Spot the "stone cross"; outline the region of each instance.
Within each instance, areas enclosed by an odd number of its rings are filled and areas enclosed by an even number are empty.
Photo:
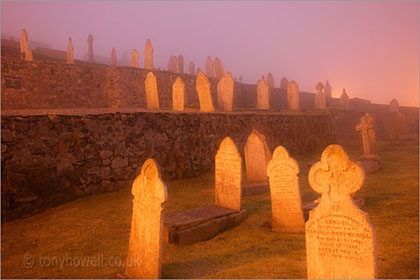
[[[263,75],[261,79],[258,83],[257,90],[257,109],[261,109],[268,110],[270,106],[269,103],[270,89],[266,83]]]
[[[265,136],[258,132],[257,130],[253,129],[251,133],[248,137],[244,147],[245,164],[246,168],[247,180],[247,185],[268,184],[267,171],[267,165],[271,158],[271,153],[266,142]]]
[[[328,97],[332,97],[332,90],[331,86],[328,81],[327,79],[325,86],[324,93],[325,91],[325,96]]]
[[[209,112],[213,112],[215,111],[212,99],[210,87],[210,84],[206,76],[201,72],[199,72],[196,79],[196,90],[197,92],[199,97],[200,111]]]
[[[111,55],[111,66],[116,66],[117,64],[117,56],[115,48],[112,48]]]
[[[206,73],[207,77],[212,78],[214,78],[214,67],[212,59],[208,56],[206,61],[205,68]]]
[[[299,89],[298,84],[294,81],[290,81],[287,86],[287,90],[288,108],[290,110],[294,110],[299,111],[300,107],[299,102]]]
[[[88,62],[93,62],[93,63],[95,62],[94,58],[93,47],[93,35],[89,34],[87,39],[88,45]]]
[[[274,87],[274,78],[271,72],[270,71],[267,75],[267,83],[269,87],[273,89]]]
[[[135,67],[138,68],[139,66],[139,55],[136,49],[135,49],[131,52],[130,57],[130,65],[131,67]]]
[[[344,88],[343,87],[343,92],[340,98],[340,107],[344,109],[344,110],[348,110],[350,109],[349,98],[349,97],[346,92]]]
[[[216,78],[218,79],[222,78],[224,74],[224,70],[223,65],[221,61],[218,57],[216,57],[214,62],[214,66],[215,74]]]
[[[272,216],[272,230],[278,232],[304,232],[305,228],[305,225],[300,192],[297,174],[299,173],[299,168],[298,164],[294,159],[290,157],[286,149],[282,146],[278,146],[273,153],[273,157],[269,162],[267,166],[267,174],[269,178],[271,198]]]
[[[148,70],[153,70],[153,51],[154,51],[153,47],[149,38],[148,38],[145,45],[144,50],[144,68]]]
[[[190,62],[188,69],[188,73],[191,75],[195,75],[196,74],[195,71],[195,66],[193,62]]]
[[[352,199],[352,195],[358,191],[365,182],[365,173],[359,165],[349,160],[345,151],[338,145],[330,145],[323,151],[320,161],[311,166],[308,177],[311,188],[316,192],[322,195],[319,205],[309,213],[309,219],[305,225],[306,235],[307,274],[308,279],[376,279],[375,235],[367,214],[358,208]]]
[[[28,35],[25,29],[22,29],[21,33],[20,42],[20,50],[21,56],[23,56],[26,61],[33,61],[33,58],[32,51],[29,50],[28,43]]]
[[[284,76],[281,80],[280,85],[280,89],[282,89],[286,90],[287,88],[288,83],[288,79],[285,77]]]
[[[146,77],[145,83],[146,95],[147,108],[150,109],[159,110],[159,101],[157,85],[156,76],[152,73],[154,72],[149,72]]]
[[[240,211],[241,209],[241,192],[242,170],[242,162],[241,157],[234,142],[230,137],[226,137],[220,145],[215,158],[215,204],[222,207]]]
[[[227,111],[232,111],[233,104],[234,82],[232,76],[230,72],[226,72],[220,80],[219,80],[217,88],[218,106],[220,110]]]
[[[140,175],[137,176],[132,185],[133,205],[132,217],[127,262],[125,273],[128,278],[137,279],[158,279],[161,277],[162,243],[163,217],[162,219],[163,204],[167,199],[167,192],[165,184],[161,179],[160,170],[155,160],[151,159],[147,159],[142,167]]]
[[[324,86],[321,82],[317,82],[319,83],[316,85],[317,92],[315,96],[315,109],[318,110],[325,110],[326,108],[326,100],[325,95],[322,91],[324,87]]]
[[[172,86],[172,100],[173,110],[176,111],[184,111],[185,105],[185,84],[180,77],[177,77],[175,81]]]
[[[66,62],[69,64],[73,64],[74,62],[74,57],[73,59],[74,53],[74,49],[72,44],[72,40],[71,37],[69,37],[67,50],[66,55]]]
[[[373,128],[373,119],[369,113],[367,113],[362,117],[360,118],[360,122],[361,123],[356,126],[356,131],[360,131],[361,133],[362,142],[364,155],[370,155],[375,154],[376,146],[376,137],[375,132]]]
[[[399,111],[399,103],[397,99],[393,98],[390,103],[389,106],[389,111],[394,113],[398,113]]]

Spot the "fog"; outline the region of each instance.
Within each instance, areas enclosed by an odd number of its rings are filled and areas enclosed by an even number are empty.
[[[315,92],[316,83],[328,80],[332,87],[333,97],[339,97],[344,87],[351,98],[356,97],[370,100],[375,103],[388,104],[393,97],[398,98],[400,105],[419,106],[419,2],[292,2],[200,2],[15,2],[1,1],[1,33],[18,39],[22,28],[26,29],[30,40],[44,43],[55,49],[66,50],[68,38],[72,37],[75,59],[86,59],[88,46],[87,39],[88,33],[94,36],[93,44],[96,61],[105,60],[108,64],[112,48],[116,47],[118,64],[127,65],[130,51],[136,48],[140,55],[140,65],[143,66],[143,51],[146,39],[150,37],[154,50],[154,65],[166,70],[170,54],[184,56],[185,70],[191,61],[203,70],[207,56],[220,58],[226,71],[230,71],[234,77],[243,76],[243,82],[254,83],[262,76],[272,71],[277,88],[283,76],[298,83],[301,91]]]

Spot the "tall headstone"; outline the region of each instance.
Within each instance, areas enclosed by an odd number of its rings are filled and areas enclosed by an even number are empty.
[[[271,72],[270,71],[267,75],[267,82],[268,86],[272,89],[274,88],[274,78]]]
[[[176,72],[177,62],[177,57],[173,55],[171,55],[169,59],[168,66],[168,71],[170,72],[174,72],[174,73]]]
[[[117,56],[115,48],[112,48],[111,55],[111,66],[116,66],[117,64]]]
[[[88,62],[95,62],[94,58],[93,47],[93,35],[89,34],[87,39],[88,45]]]
[[[152,73],[154,72],[149,72],[146,77],[145,83],[146,95],[147,108],[150,109],[159,110],[159,102],[157,84],[156,76]]]
[[[298,164],[294,159],[290,157],[286,149],[282,146],[278,146],[273,153],[273,157],[269,162],[267,166],[267,173],[269,180],[271,197],[272,217],[272,230],[278,232],[304,232],[305,228],[305,225],[299,186],[298,179],[299,168]]]
[[[195,75],[195,66],[193,62],[190,62],[188,69],[189,74],[191,75]]]
[[[162,214],[163,208],[163,204],[167,199],[167,192],[165,184],[161,178],[159,167],[154,159],[147,159],[142,167],[140,175],[137,176],[132,185],[133,207],[130,235],[127,262],[125,273],[128,278],[137,279],[158,279],[161,277],[162,243],[163,219]]]
[[[345,110],[349,110],[350,108],[349,97],[346,92],[344,88],[343,87],[343,92],[340,98],[340,107]]]
[[[299,89],[298,84],[294,81],[290,81],[287,86],[287,90],[288,108],[290,110],[294,110],[299,111],[300,107],[299,102]]]
[[[196,90],[198,94],[200,106],[200,111],[209,112],[213,112],[215,111],[212,99],[210,87],[210,84],[206,76],[201,72],[199,72],[196,79]]]
[[[218,57],[216,57],[214,62],[214,66],[215,74],[216,78],[218,79],[222,78],[224,74],[224,70],[223,65],[221,61]]]
[[[136,49],[135,49],[131,52],[130,57],[130,65],[131,67],[135,67],[138,68],[139,66],[139,55]]]
[[[358,208],[351,196],[358,191],[365,182],[365,173],[359,165],[351,161],[340,145],[330,145],[323,152],[320,160],[311,167],[308,177],[311,188],[316,192],[322,195],[319,205],[309,213],[309,220],[305,223],[306,234],[307,272],[308,279],[376,279],[375,235],[367,214]]]
[[[66,55],[66,62],[69,64],[73,64],[74,62],[74,50],[71,37],[69,37],[67,50]]]
[[[185,105],[185,84],[183,80],[179,77],[178,76],[172,86],[172,100],[173,110],[176,111],[184,111]]]
[[[332,95],[332,90],[331,86],[328,81],[327,79],[325,86],[325,90],[324,88],[325,95],[326,97],[330,97],[331,99]]]
[[[325,95],[323,92],[324,86],[321,82],[317,82],[319,83],[316,86],[317,92],[315,96],[315,109],[318,110],[325,110],[326,108],[326,100]]]
[[[222,207],[240,211],[241,209],[241,192],[242,170],[242,160],[235,144],[231,138],[227,137],[226,136],[220,145],[215,158],[215,204]]]
[[[261,109],[268,110],[270,107],[269,103],[270,95],[270,89],[266,83],[263,75],[261,79],[258,83],[257,90],[257,109]]]
[[[280,85],[280,89],[286,90],[287,88],[288,83],[288,79],[285,77],[284,76],[281,80]]]
[[[206,73],[207,77],[212,78],[214,78],[214,67],[212,59],[208,56],[206,61],[205,68]]]
[[[389,106],[389,111],[394,113],[398,113],[399,111],[399,104],[398,100],[397,100],[394,98],[393,98],[390,103]]]
[[[144,52],[144,68],[148,70],[153,70],[153,51],[154,51],[153,47],[149,38],[148,38],[145,45]]]
[[[265,184],[268,182],[267,173],[267,165],[271,158],[271,153],[266,142],[265,136],[254,129],[248,137],[244,149],[245,162],[247,178],[247,185],[254,185]]]
[[[226,72],[220,80],[219,80],[217,88],[218,106],[220,110],[227,111],[232,111],[233,104],[234,82],[232,76],[230,72]]]
[[[20,42],[20,52],[22,57],[27,61],[33,61],[33,58],[32,51],[29,50],[28,43],[28,35],[25,29],[22,29],[21,33]]]
[[[373,119],[369,113],[366,113],[360,120],[360,124],[356,125],[356,130],[361,132],[362,145],[363,149],[363,153],[364,155],[368,155],[375,154],[376,150],[376,136],[375,132],[373,128]]]

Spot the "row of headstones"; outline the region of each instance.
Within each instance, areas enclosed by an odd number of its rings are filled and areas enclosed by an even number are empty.
[[[309,215],[309,219],[305,225],[298,181],[299,166],[283,146],[278,146],[274,151],[272,159],[267,164],[267,175],[269,179],[271,196],[273,230],[284,232],[306,232],[307,270],[308,278],[317,279],[376,279],[375,236],[367,215],[355,205],[352,196],[364,185],[365,173],[359,165],[350,160],[340,145],[330,145],[323,151],[320,161],[311,166],[308,177],[311,188],[321,195],[320,203]],[[167,199],[166,187],[160,176],[159,167],[153,159],[148,159],[143,166],[141,172],[132,185],[133,203],[133,211],[127,263],[133,263],[133,259],[138,260],[138,265],[126,267],[126,275],[131,278],[160,278],[163,222],[162,217],[163,204]],[[242,162],[241,157],[232,138],[226,137],[221,143],[215,159],[215,204],[230,209],[241,210],[241,198]]]

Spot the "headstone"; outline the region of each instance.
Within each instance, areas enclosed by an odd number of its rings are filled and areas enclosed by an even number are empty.
[[[300,107],[299,102],[299,89],[298,84],[294,81],[290,81],[287,86],[287,90],[288,108],[290,110],[294,110],[299,111]]]
[[[190,75],[195,75],[195,66],[193,62],[190,62],[188,69]]]
[[[218,79],[222,78],[224,74],[224,70],[223,65],[221,61],[218,57],[216,57],[214,62],[214,66],[215,74],[216,78]]]
[[[201,72],[199,72],[196,79],[196,90],[198,94],[199,98],[200,107],[200,111],[209,112],[214,112],[215,110],[213,104],[210,87],[210,84],[206,76]]]
[[[176,111],[184,111],[185,105],[185,84],[180,77],[177,77],[175,81],[172,86],[172,98],[173,110]]]
[[[153,51],[154,51],[153,47],[149,38],[148,38],[145,45],[144,52],[144,68],[148,70],[153,70]]]
[[[350,108],[349,97],[346,92],[344,88],[343,87],[343,92],[340,98],[340,107],[345,110],[349,110]]]
[[[87,39],[88,45],[88,62],[93,62],[93,63],[95,62],[94,58],[93,47],[93,35],[89,34]]]
[[[264,184],[268,183],[267,172],[267,165],[271,158],[271,153],[266,142],[264,135],[253,129],[251,133],[248,137],[244,149],[245,163],[246,167],[247,181],[247,185],[255,185]]]
[[[23,56],[26,61],[33,61],[33,58],[32,51],[29,50],[28,43],[28,35],[25,29],[22,29],[21,33],[20,42],[20,50],[21,56]]]
[[[398,100],[397,100],[394,98],[393,98],[390,103],[389,106],[389,111],[391,112],[398,113],[399,111],[399,104]]]
[[[321,160],[311,167],[308,177],[311,188],[316,192],[322,195],[319,205],[309,213],[309,220],[305,223],[306,233],[307,275],[309,279],[376,279],[375,235],[367,214],[358,208],[352,199],[352,195],[358,191],[364,183],[365,175],[362,168],[357,164],[351,161],[340,145],[330,145],[322,153]]]
[[[69,64],[73,64],[74,62],[74,57],[73,59],[74,53],[74,49],[72,44],[72,40],[71,37],[69,37],[67,50],[66,55],[66,62]]]
[[[241,210],[241,191],[242,169],[242,165],[240,153],[239,153],[235,144],[231,138],[227,137],[226,136],[220,145],[215,158],[215,203],[216,205],[239,211]]]
[[[288,83],[288,79],[285,77],[284,76],[281,80],[280,85],[280,89],[286,90],[287,88]]]
[[[232,111],[233,104],[234,82],[232,76],[230,72],[226,72],[220,80],[219,80],[217,88],[218,104],[219,109],[225,111]]]
[[[261,109],[268,110],[270,106],[269,103],[270,89],[266,83],[263,75],[261,79],[258,83],[257,90],[257,109]]]
[[[136,49],[135,49],[131,52],[130,57],[130,65],[131,67],[135,67],[138,68],[139,66],[139,57],[138,53]]]
[[[325,95],[326,97],[330,97],[331,99],[332,95],[332,90],[331,86],[328,81],[327,79],[325,86],[325,90],[324,88]]]
[[[199,67],[198,66],[196,72],[197,76],[200,72],[202,72],[201,68]]]
[[[117,56],[115,48],[112,48],[111,57],[111,66],[116,66],[117,64]]]
[[[176,60],[176,70],[175,72],[180,74],[184,74],[184,60],[182,55],[179,55]]]
[[[274,78],[271,72],[270,71],[267,75],[267,83],[269,87],[273,89],[274,87]]]
[[[318,110],[325,110],[326,108],[326,100],[325,95],[322,90],[323,90],[324,87],[322,83],[321,82],[317,82],[319,83],[316,86],[317,92],[315,96],[315,109]]]
[[[146,96],[147,108],[150,109],[159,110],[159,102],[157,84],[156,78],[153,72],[149,72],[146,77],[145,84],[146,92]]]
[[[206,73],[207,77],[212,78],[214,78],[214,67],[212,59],[208,56],[206,61],[205,68]]]
[[[375,154],[376,146],[376,136],[375,132],[373,128],[373,119],[369,113],[366,113],[360,120],[360,124],[356,125],[356,130],[361,132],[362,145],[363,149],[363,154],[366,155]]]
[[[167,192],[165,184],[161,179],[160,170],[154,159],[147,159],[142,167],[140,175],[137,176],[132,185],[133,205],[131,228],[126,268],[125,273],[128,278],[139,279],[158,279],[161,277],[162,243],[163,219],[162,217],[163,204],[167,199]]]
[[[272,216],[272,230],[278,232],[304,232],[305,228],[305,225],[299,186],[298,179],[299,168],[298,164],[294,159],[290,157],[286,149],[282,146],[278,146],[273,153],[273,157],[269,162],[267,166],[267,175],[269,178],[271,198]]]
[[[173,55],[171,55],[168,63],[168,71],[170,72],[174,72],[174,73],[176,72],[177,62],[177,57]]]

